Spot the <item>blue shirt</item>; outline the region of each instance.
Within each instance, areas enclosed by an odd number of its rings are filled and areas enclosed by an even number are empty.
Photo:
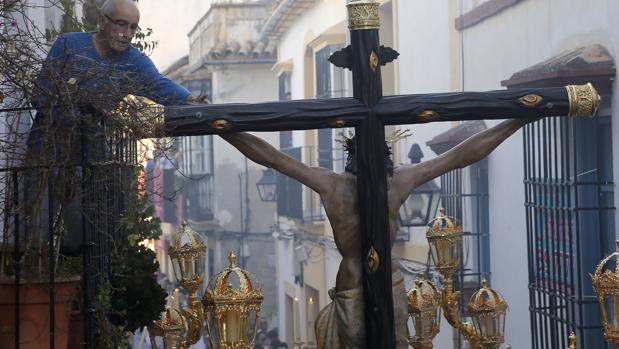
[[[44,151],[52,158],[61,158],[80,159],[80,152],[87,152],[90,159],[105,157],[110,145],[106,146],[104,132],[105,114],[100,111],[112,111],[127,94],[146,97],[164,105],[182,104],[190,94],[187,89],[160,74],[148,56],[132,46],[121,52],[113,51],[103,58],[96,51],[92,32],[75,32],[61,35],[55,41],[42,67],[35,83],[32,104],[38,110],[27,141],[30,151]],[[86,136],[86,149],[80,149],[79,133]]]
[[[190,94],[188,90],[166,77],[161,75],[149,57],[131,45],[125,50],[121,52],[112,51],[105,57],[100,56],[95,48],[92,32],[75,32],[60,35],[54,43],[37,79],[41,97],[35,99],[34,104],[38,108],[45,105],[48,95],[62,95],[69,92],[71,103],[100,105],[106,109],[115,106],[127,93],[146,97],[164,105],[182,104]]]

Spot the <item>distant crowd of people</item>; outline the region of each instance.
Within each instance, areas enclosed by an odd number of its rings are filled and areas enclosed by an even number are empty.
[[[261,331],[257,332],[256,343],[253,349],[288,349],[288,345],[286,343],[279,340],[277,330],[273,329],[267,332]]]

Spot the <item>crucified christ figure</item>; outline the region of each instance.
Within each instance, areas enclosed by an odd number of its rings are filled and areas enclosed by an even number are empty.
[[[228,133],[220,136],[250,159],[259,164],[271,168],[304,184],[319,194],[333,230],[335,243],[342,258],[337,275],[334,292],[330,292],[332,302],[320,311],[317,317],[315,329],[319,349],[365,349],[365,333],[363,308],[362,265],[357,197],[355,153],[354,140],[347,146],[348,155],[345,173],[335,173],[331,170],[319,167],[311,167],[283,153],[258,137],[244,133]],[[388,171],[388,206],[390,230],[390,237],[393,245],[397,228],[397,217],[400,207],[411,193],[420,185],[454,169],[465,167],[482,159],[495,149],[500,143],[533,119],[513,119],[501,123],[494,127],[476,134],[449,151],[433,159],[414,165],[406,165],[394,169],[389,149],[386,145],[385,160]],[[403,279],[392,260],[393,282],[392,288],[396,330],[397,349],[409,347],[406,340],[407,302]]]

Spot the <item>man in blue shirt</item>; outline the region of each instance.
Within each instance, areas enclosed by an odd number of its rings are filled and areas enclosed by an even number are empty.
[[[37,78],[32,103],[37,111],[27,142],[29,165],[36,168],[26,179],[33,212],[29,214],[41,235],[45,237],[49,229],[49,210],[54,211],[53,217],[63,216],[66,229],[62,249],[77,252],[81,239],[81,214],[79,192],[83,166],[89,163],[113,160],[112,153],[115,146],[106,138],[105,129],[115,122],[112,112],[127,94],[146,97],[166,106],[199,101],[185,88],[160,74],[151,59],[130,44],[137,30],[140,17],[136,4],[130,0],[107,0],[102,6],[98,24],[100,29],[96,32],[74,32],[60,35],[53,44]],[[36,199],[42,192],[46,192],[47,176],[51,176],[53,191],[51,208],[48,202],[50,198]],[[59,203],[62,214],[56,213]]]

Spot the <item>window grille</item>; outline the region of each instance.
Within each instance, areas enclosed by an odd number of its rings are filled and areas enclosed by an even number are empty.
[[[568,347],[567,339],[571,331],[576,331],[579,348],[611,348],[604,342],[599,308],[589,275],[603,256],[614,251],[613,183],[611,146],[612,138],[611,118],[609,105],[603,105],[596,118],[546,118],[525,127],[524,132],[525,197],[529,269],[529,282],[532,349],[551,349]]]

